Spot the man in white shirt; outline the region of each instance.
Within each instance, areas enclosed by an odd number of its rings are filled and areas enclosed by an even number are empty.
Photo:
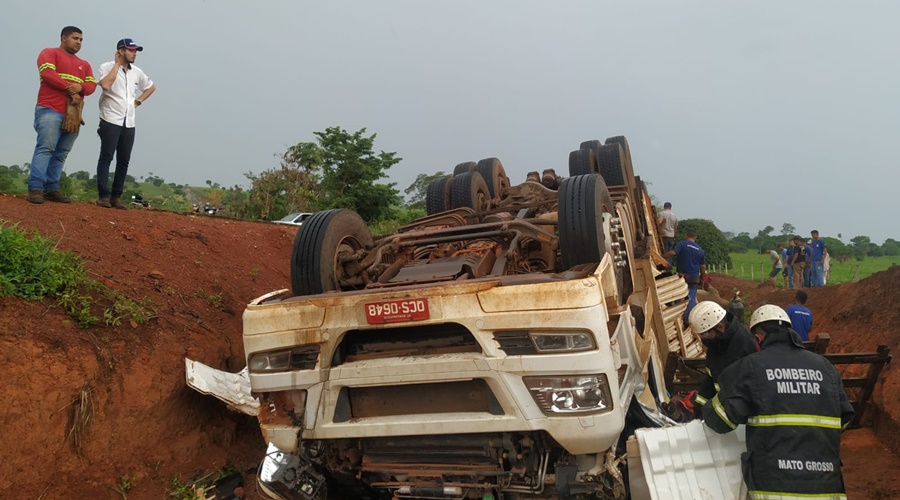
[[[97,205],[108,208],[126,209],[121,200],[135,136],[135,111],[156,89],[154,84],[141,69],[134,65],[137,52],[142,51],[142,47],[129,38],[125,38],[118,41],[114,60],[101,65],[98,74],[99,84],[103,90],[99,103],[100,111],[100,123],[98,131],[101,141],[101,148],[97,166],[98,196]],[[114,155],[116,156],[116,166],[112,189],[108,185],[109,169]]]
[[[663,253],[669,252],[671,250],[675,248],[675,239],[677,231],[678,219],[676,215],[671,211],[672,205],[669,201],[664,204],[664,209],[658,217],[658,224],[663,245]],[[672,263],[670,258],[670,264]]]

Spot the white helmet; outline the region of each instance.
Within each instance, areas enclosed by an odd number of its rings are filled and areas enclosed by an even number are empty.
[[[775,305],[768,304],[759,307],[751,315],[749,328],[752,330],[757,324],[768,321],[778,321],[783,325],[789,327],[791,326],[790,316],[781,308]]]
[[[702,334],[710,330],[722,321],[726,314],[726,310],[716,303],[711,301],[704,301],[697,304],[692,310],[689,316],[689,323],[692,331],[698,335]]]

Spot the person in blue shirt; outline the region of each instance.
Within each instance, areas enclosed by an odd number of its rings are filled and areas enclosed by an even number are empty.
[[[804,306],[808,297],[806,292],[799,290],[795,295],[795,302],[785,310],[790,319],[792,327],[799,335],[803,341],[809,341],[809,332],[811,329],[813,321],[813,316],[810,310]]]
[[[697,236],[696,231],[688,229],[685,233],[685,239],[676,244],[674,249],[663,254],[663,258],[676,257],[677,271],[683,276],[689,287],[689,300],[683,318],[687,325],[690,313],[697,302],[696,298],[698,289],[701,285],[706,275],[705,260],[705,253],[696,240]]]
[[[817,287],[824,286],[824,258],[827,253],[825,242],[819,238],[819,232],[816,230],[811,230],[812,241],[810,245],[812,249],[809,261],[811,268],[810,287]]]

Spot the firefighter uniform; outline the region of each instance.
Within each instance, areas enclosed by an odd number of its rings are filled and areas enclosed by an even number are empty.
[[[706,358],[707,370],[695,399],[695,403],[702,406],[718,392],[719,388],[718,380],[722,372],[729,366],[740,358],[759,351],[759,347],[753,334],[732,314],[728,313],[725,318],[726,326],[725,333],[715,338],[703,338],[702,342],[707,348]]]
[[[718,433],[727,433],[740,424],[746,424],[747,452],[742,455],[742,470],[751,498],[768,500],[785,499],[845,499],[839,454],[841,431],[852,419],[854,412],[842,385],[840,376],[831,363],[821,356],[804,349],[797,333],[785,326],[779,325],[776,331],[767,335],[761,346],[761,351],[739,360],[726,369],[719,379],[720,391],[703,409],[704,423]]]

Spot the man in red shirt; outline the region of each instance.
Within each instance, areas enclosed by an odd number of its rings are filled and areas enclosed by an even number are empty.
[[[40,78],[40,84],[35,112],[34,127],[37,133],[37,140],[31,164],[31,170],[28,182],[28,202],[40,204],[45,200],[69,204],[70,200],[59,191],[59,182],[66,158],[73,146],[79,132],[66,132],[62,130],[68,100],[78,103],[96,90],[96,83],[90,64],[74,55],[81,49],[83,38],[81,29],[73,26],[62,28],[60,46],[42,50],[37,61]]]

